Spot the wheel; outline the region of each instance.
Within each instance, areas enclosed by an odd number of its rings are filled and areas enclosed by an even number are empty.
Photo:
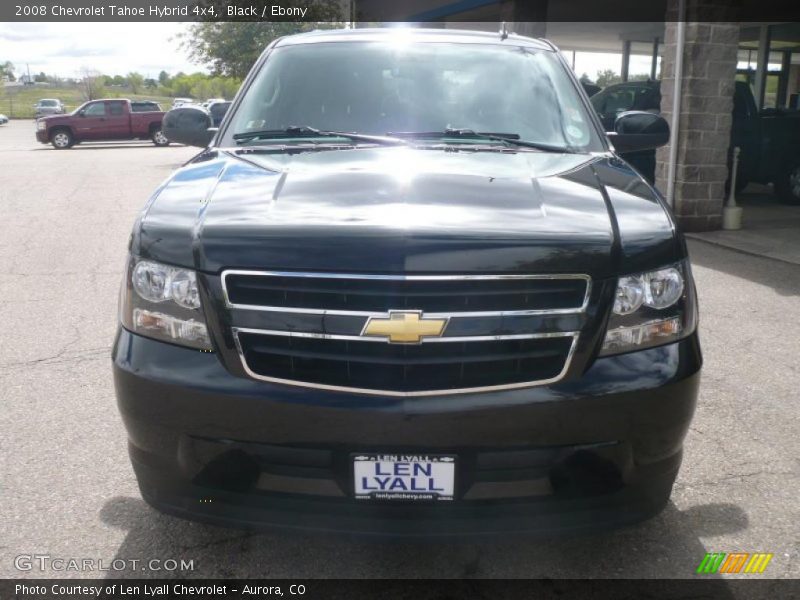
[[[800,156],[789,162],[787,166],[777,178],[775,182],[775,187],[776,193],[781,200],[794,204],[800,204]]]
[[[161,127],[153,131],[151,138],[153,142],[156,146],[167,146],[170,142],[162,132]]]
[[[55,149],[61,150],[70,148],[73,145],[74,141],[72,134],[67,130],[57,130],[51,137],[51,143]]]

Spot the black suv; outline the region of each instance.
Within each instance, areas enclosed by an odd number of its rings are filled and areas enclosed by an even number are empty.
[[[121,293],[121,323],[112,354],[118,404],[128,432],[131,459],[144,499],[163,512],[230,526],[273,526],[398,535],[546,531],[622,524],[650,517],[666,504],[681,461],[683,440],[694,412],[701,370],[695,291],[686,247],[660,194],[615,154],[577,79],[551,43],[517,36],[442,30],[354,30],[316,32],[283,38],[269,45],[243,84],[218,131],[204,109],[175,108],[164,119],[165,135],[206,148],[156,190],[134,225]],[[635,111],[617,116],[615,147],[638,150],[667,142],[668,128],[660,116]]]

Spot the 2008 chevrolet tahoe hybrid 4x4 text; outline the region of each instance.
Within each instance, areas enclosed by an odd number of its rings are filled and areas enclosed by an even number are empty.
[[[652,516],[666,504],[680,464],[683,440],[695,407],[701,364],[694,285],[683,239],[658,192],[614,153],[666,144],[669,130],[661,116],[637,112],[620,115],[613,131],[606,135],[574,75],[550,43],[512,35],[435,30],[359,30],[302,34],[271,43],[252,70],[217,132],[199,108],[178,108],[165,116],[166,137],[207,148],[158,188],[135,223],[121,296],[121,324],[112,355],[118,402],[127,429],[132,462],[145,500],[166,513],[232,526],[272,526],[397,535],[546,531],[621,524]]]

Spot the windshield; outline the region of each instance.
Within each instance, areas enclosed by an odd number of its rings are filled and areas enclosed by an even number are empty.
[[[57,106],[57,101],[55,100],[41,100],[39,104],[44,107],[53,107]]]
[[[249,132],[284,130],[291,127],[309,127],[325,131],[354,132],[375,135],[442,132],[455,129],[511,135],[520,140],[581,151],[604,149],[587,115],[574,85],[554,52],[504,45],[487,44],[336,42],[307,44],[278,48],[273,51],[245,95],[222,140],[222,145],[234,145],[234,134],[240,139]],[[458,143],[466,143],[468,136],[461,135]]]

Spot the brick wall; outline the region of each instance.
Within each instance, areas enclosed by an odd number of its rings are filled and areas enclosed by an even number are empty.
[[[679,136],[669,142],[678,144],[673,209],[683,228],[688,231],[700,231],[720,228],[725,182],[728,176],[727,159],[732,119],[733,96],[738,47],[739,25],[734,22],[686,22],[680,109]],[[661,105],[662,115],[671,123],[673,104],[677,23],[668,21],[666,25],[662,64]],[[656,184],[666,194],[669,151],[669,145],[657,151]],[[714,2],[688,0],[688,18],[696,17],[704,9],[723,11],[717,16],[724,16],[724,7]],[[667,20],[676,14],[674,0],[668,0]]]

